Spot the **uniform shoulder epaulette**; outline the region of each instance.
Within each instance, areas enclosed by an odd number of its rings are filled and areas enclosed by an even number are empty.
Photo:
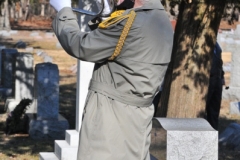
[[[128,13],[127,15],[123,15],[123,12],[124,14],[125,10],[119,10],[114,12],[110,15],[110,17],[100,23],[98,27],[102,29],[104,29],[123,20],[129,17]]]
[[[128,14],[120,17],[128,18],[127,22],[125,23],[127,24],[125,24],[119,39],[116,47],[114,52],[108,60],[113,60],[120,54],[124,43],[130,29],[136,16],[136,14],[134,10],[130,10],[132,11]]]

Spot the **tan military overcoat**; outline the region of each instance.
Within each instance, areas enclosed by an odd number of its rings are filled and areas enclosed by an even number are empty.
[[[152,104],[153,98],[158,91],[170,60],[173,40],[173,30],[166,13],[159,0],[151,0],[140,8],[135,8],[136,17],[131,27],[119,56],[112,61],[108,60],[114,52],[120,36],[127,19],[115,23],[104,29],[99,28],[89,33],[84,33],[80,31],[76,16],[72,13],[71,8],[63,8],[57,15],[53,22],[53,28],[61,44],[68,54],[84,61],[96,62],[89,88],[89,92],[86,100],[80,136],[78,155],[78,160],[149,160],[150,133],[154,108]],[[128,14],[131,10],[126,10],[123,14]]]

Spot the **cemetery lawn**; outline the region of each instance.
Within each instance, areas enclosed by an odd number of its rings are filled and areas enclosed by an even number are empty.
[[[39,37],[33,37],[29,36],[31,32],[29,31],[19,31],[19,34],[9,37],[0,37],[0,44],[5,45],[9,48],[14,48],[15,44],[20,40],[27,43],[27,47],[32,47],[35,49],[30,51],[34,56],[34,62],[35,64],[43,62],[43,58],[38,56],[36,53],[39,49],[44,52],[53,59],[53,63],[57,64],[59,69],[60,77],[60,101],[59,112],[69,121],[70,129],[75,129],[76,90],[76,73],[74,73],[69,69],[78,62],[73,58],[67,55],[62,49],[56,48],[57,41],[56,37],[44,37],[45,33],[44,31],[39,31]],[[6,136],[4,130],[5,132],[5,123],[7,115],[4,111],[4,101],[0,99],[0,160],[39,160],[39,152],[54,152],[54,140],[33,140],[26,134],[17,134]],[[220,115],[219,133],[221,134],[226,128],[230,123],[235,122],[240,123],[239,117],[230,115],[229,112],[229,107],[230,105],[228,100],[223,100],[222,103]],[[226,148],[219,147],[219,160],[235,160],[239,159],[240,155],[240,151],[232,151]],[[26,49],[17,49],[21,52],[26,52]]]
[[[45,37],[45,31],[36,31],[39,33],[39,37],[34,37],[28,36],[32,33],[29,31],[18,31],[18,34],[14,35],[10,37],[0,37],[0,44],[4,45],[8,48],[14,48],[15,44],[20,40],[26,43],[28,48],[32,47],[35,49],[30,51],[34,57],[34,66],[39,63],[44,62],[43,58],[37,55],[36,52],[40,50],[44,52],[51,57],[54,63],[58,65],[59,72],[60,76],[60,89],[59,87],[60,93],[59,97],[60,101],[59,110],[60,114],[64,116],[68,121],[71,129],[75,129],[76,91],[76,73],[73,73],[70,68],[77,63],[76,59],[69,56],[63,50],[56,47],[57,40],[56,37]],[[8,114],[4,112],[4,101],[0,98],[0,160],[12,160],[10,159],[19,160],[39,160],[39,152],[54,152],[54,140],[32,140],[28,134],[17,134],[6,136],[5,133],[5,122]],[[26,49],[18,49],[19,52],[26,52]]]

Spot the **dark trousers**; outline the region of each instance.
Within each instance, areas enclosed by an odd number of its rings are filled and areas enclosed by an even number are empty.
[[[222,82],[221,78],[217,77],[211,77],[209,83],[209,87],[207,100],[206,107],[206,118],[207,120],[215,130],[218,130],[218,122],[220,110],[222,97]]]

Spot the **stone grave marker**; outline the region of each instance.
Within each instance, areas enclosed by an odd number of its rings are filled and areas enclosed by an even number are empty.
[[[229,149],[237,151],[240,151],[240,124],[236,123],[232,123],[220,134],[219,139],[219,145],[227,147]]]
[[[212,128],[208,122],[204,119],[198,118],[155,118],[153,119],[152,140],[150,148],[150,152],[156,159],[160,160],[164,159],[169,160],[198,160],[202,159],[211,160],[218,160],[218,132]]]
[[[3,49],[7,48],[4,46],[0,46],[0,85],[1,87],[1,83],[2,71],[1,67],[2,69],[2,63],[1,59],[2,55],[2,49]]]
[[[16,56],[19,54],[17,50],[15,49],[2,49],[1,60],[1,75],[2,75],[1,79],[0,96],[5,97],[3,98],[9,97],[13,97],[14,93],[15,74],[16,62]]]
[[[15,81],[14,86],[15,84],[14,91],[14,96],[13,98],[9,98],[6,100],[5,107],[9,113],[10,112],[13,111],[16,106],[22,99],[27,98],[33,100],[33,102],[28,108],[26,111],[26,113],[36,113],[36,106],[35,104],[33,92],[34,84],[33,61],[33,55],[28,53],[19,53],[16,57],[15,80],[14,78]]]
[[[59,114],[59,72],[58,68],[56,64],[48,63],[41,63],[36,65],[35,70],[35,94],[37,101],[37,114],[29,114],[30,119],[29,130],[29,134],[31,138],[36,139],[63,139],[65,136],[65,131],[69,126],[68,121],[64,117]]]
[[[233,114],[240,115],[240,102],[230,102],[230,114]]]

